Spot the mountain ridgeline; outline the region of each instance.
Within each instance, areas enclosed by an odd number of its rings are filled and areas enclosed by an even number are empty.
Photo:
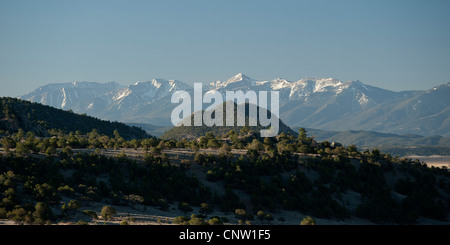
[[[38,136],[47,137],[56,133],[61,132],[65,133],[78,131],[83,134],[90,132],[95,128],[101,134],[113,137],[115,129],[126,139],[139,139],[149,137],[149,135],[141,128],[129,126],[119,122],[111,122],[99,119],[86,115],[82,115],[40,104],[14,98],[1,97],[0,100],[1,111],[0,109],[0,130],[6,132],[13,133],[20,129],[32,132]]]
[[[240,73],[225,81],[215,81],[203,86],[203,92],[212,91],[217,91],[223,94],[227,91],[278,91],[280,100],[280,117],[289,127],[304,127],[325,130],[336,130],[341,131],[354,130],[375,131],[384,133],[407,134],[414,134],[426,136],[438,135],[450,137],[450,83],[440,85],[425,91],[404,91],[396,92],[368,85],[358,81],[349,81],[345,82],[332,78],[304,78],[297,81],[290,81],[280,78],[269,80],[256,80]],[[127,86],[123,86],[117,83],[74,82],[70,83],[49,84],[20,97],[21,99],[37,102],[66,110],[70,109],[78,113],[85,113],[102,119],[132,123],[148,123],[160,126],[168,126],[172,124],[170,118],[172,110],[178,105],[171,103],[171,95],[178,90],[193,92],[192,86],[177,80],[154,79],[146,82],[140,82]]]

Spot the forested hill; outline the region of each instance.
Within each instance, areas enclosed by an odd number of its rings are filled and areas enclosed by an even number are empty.
[[[250,119],[256,119],[251,117],[250,112],[250,104],[245,102],[245,117],[244,121],[246,126],[237,126],[237,120],[238,116],[237,111],[237,104],[234,102],[234,124],[230,126],[226,124],[227,113],[226,108],[226,101],[221,105],[223,112],[223,126],[207,126],[203,124],[202,126],[188,126],[180,125],[172,128],[160,136],[161,139],[174,139],[179,140],[184,138],[189,139],[195,139],[204,136],[208,133],[218,136],[227,135],[231,130],[242,135],[256,134],[259,138],[261,130],[268,129],[271,125],[265,127],[260,125],[259,120],[260,107],[256,105],[256,116],[257,126],[249,126]],[[279,126],[278,135],[282,133],[297,136],[297,133],[289,127],[279,118]],[[194,112],[188,118],[184,119],[184,122],[191,121],[191,125],[194,125]],[[277,117],[269,110],[264,109],[263,111],[272,117]],[[214,112],[211,112],[212,116],[220,107],[214,109]]]
[[[4,97],[0,97],[0,131],[12,133],[16,131],[20,128],[26,131],[30,131],[34,133],[38,136],[49,136],[58,132],[74,132],[78,131],[85,134],[96,128],[99,133],[112,137],[114,134],[114,129],[118,131],[123,138],[128,139],[141,139],[149,136],[145,131],[137,127],[133,127],[117,122],[113,122],[102,120],[83,114],[76,114],[71,111],[67,111],[40,104],[14,98]]]

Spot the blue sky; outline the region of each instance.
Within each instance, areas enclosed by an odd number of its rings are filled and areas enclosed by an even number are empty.
[[[419,1],[348,0],[332,1],[295,1],[201,0],[127,1],[102,0],[74,1],[60,0],[48,1],[0,0],[0,96],[19,96],[47,83],[79,81],[116,82],[126,84],[158,78],[175,79],[190,83],[224,80],[240,72],[256,79],[273,79],[279,77],[294,81],[306,77],[332,77],[342,80],[358,80],[371,85],[393,90],[428,89],[450,81],[450,1],[427,0]]]

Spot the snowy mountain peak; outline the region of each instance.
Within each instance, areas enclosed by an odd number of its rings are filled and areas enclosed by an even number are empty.
[[[239,73],[237,74],[231,78],[227,80],[224,84],[228,84],[242,81],[255,81],[255,80],[249,77],[242,73]]]
[[[237,74],[226,81],[224,82],[217,81],[210,84],[211,85],[215,87],[215,89],[222,88],[233,89],[246,87],[248,88],[256,85],[256,80],[249,77],[242,73]]]

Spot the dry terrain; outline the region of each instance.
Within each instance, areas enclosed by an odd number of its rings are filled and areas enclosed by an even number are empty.
[[[77,213],[71,215],[66,219],[58,221],[57,224],[64,225],[74,224],[81,220],[93,225],[98,224],[119,224],[125,220],[132,225],[171,225],[175,217],[194,214],[199,214],[199,207],[193,207],[193,211],[186,214],[177,208],[179,203],[172,203],[166,212],[152,206],[136,205],[134,207],[128,206],[112,206],[118,211],[112,220],[106,221],[100,218],[100,213],[103,206],[112,204],[100,202],[85,202]],[[275,218],[270,224],[298,225],[305,216],[307,215],[299,212],[281,210],[270,214]],[[126,156],[139,162],[143,162],[143,157],[144,153],[142,149],[102,149],[101,153],[106,156],[113,157],[124,152]],[[192,150],[183,148],[165,149],[163,153],[167,154],[173,163],[179,163],[183,159],[193,160],[195,154]],[[341,220],[315,218],[318,225],[360,225],[375,224],[367,220],[353,217],[351,219]],[[192,163],[189,173],[194,174],[207,186],[213,191],[224,192],[224,189],[221,183],[208,181],[205,174],[198,165]],[[450,156],[410,156],[407,158],[418,159],[424,161],[429,165],[439,167],[443,166],[450,167]],[[204,219],[207,220],[214,216],[225,217],[230,221],[227,224],[238,224],[238,220],[233,213],[225,213],[215,210]],[[349,203],[348,208],[356,207],[358,204],[358,193],[350,191],[344,194]],[[421,224],[448,224],[448,222],[442,222],[423,218],[416,221]],[[237,190],[235,191],[244,203],[250,202],[250,196],[242,191]],[[94,211],[99,215],[99,219],[93,219],[81,212],[85,210],[90,210]],[[245,154],[247,150],[241,150],[233,149],[231,153],[235,158]],[[215,154],[219,154],[219,150],[209,149],[200,149],[199,152]],[[73,149],[73,153],[84,152],[94,152],[96,149]],[[9,220],[0,219],[0,225],[10,225],[15,223]],[[267,224],[267,221],[262,222],[255,218],[249,222],[252,224]],[[317,178],[313,173],[308,171],[304,173],[311,179]],[[60,203],[67,203],[71,200],[64,196]],[[4,150],[0,147],[0,154],[4,154]],[[54,214],[59,214],[60,211],[55,210]],[[35,155],[35,157],[45,157],[42,155]],[[307,158],[308,156],[304,154],[300,154]]]

